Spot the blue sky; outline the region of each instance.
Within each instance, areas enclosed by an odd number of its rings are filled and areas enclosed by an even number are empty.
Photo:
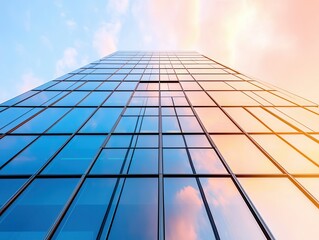
[[[238,70],[291,91],[315,101],[319,103],[319,69],[317,65],[319,60],[319,17],[316,11],[318,4],[313,2],[306,5],[302,1],[294,0],[271,1],[241,0],[128,0],[112,0],[68,1],[64,0],[42,1],[38,0],[18,1],[3,1],[0,19],[1,36],[0,41],[0,103],[32,88],[117,50],[196,50]]]

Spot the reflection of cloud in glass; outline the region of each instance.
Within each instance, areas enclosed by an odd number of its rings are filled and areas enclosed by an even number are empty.
[[[165,185],[165,233],[166,239],[181,239],[185,240],[208,239],[214,239],[214,234],[211,226],[202,200],[195,181],[194,179],[169,179],[164,181],[170,183]]]
[[[221,239],[263,239],[265,238],[262,232],[244,201],[241,196],[232,182],[229,178],[202,178],[201,181],[204,191],[207,200],[219,233]]]

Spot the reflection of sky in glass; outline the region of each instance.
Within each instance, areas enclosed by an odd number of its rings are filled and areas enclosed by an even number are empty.
[[[235,186],[229,178],[201,178],[201,181],[205,194],[207,200],[215,222],[217,226],[219,234],[222,239],[265,239],[265,238],[261,230],[247,206]]]
[[[196,182],[194,178],[166,178],[164,181],[164,192],[165,214],[165,238],[169,240],[178,239],[188,240],[203,239],[215,239],[214,234],[211,226],[202,200]]]
[[[157,179],[145,178],[127,178],[124,187],[119,203],[108,239],[132,239],[141,240],[156,239],[157,235],[157,205],[158,207],[157,198]]]
[[[319,213],[317,207],[310,202],[288,179],[284,178],[241,178],[240,182],[265,221],[274,236],[279,239],[316,239],[319,234],[318,221],[319,223]]]

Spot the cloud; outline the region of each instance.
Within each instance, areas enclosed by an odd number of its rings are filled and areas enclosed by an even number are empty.
[[[129,5],[129,1],[127,0],[109,0],[107,6],[107,10],[109,13],[121,15],[126,13],[128,9]]]
[[[72,47],[68,47],[70,48],[65,49],[63,55],[63,57],[57,61],[56,66],[56,76],[59,76],[64,74],[68,71],[70,71],[76,68],[79,64],[77,59],[78,53],[76,49]]]
[[[18,89],[19,92],[24,92],[29,91],[29,90],[34,88],[44,83],[45,82],[41,79],[35,76],[32,71],[29,71],[22,74],[21,78],[21,82],[19,82]]]
[[[100,57],[103,57],[113,52],[117,49],[118,35],[119,32],[121,28],[121,24],[120,22],[116,22],[114,23],[104,23],[95,31],[92,44],[94,48],[97,52]]]
[[[171,211],[167,213],[166,218],[167,224],[166,233],[168,239],[175,239],[194,240],[198,239],[198,229],[200,228],[199,223],[201,222],[202,218],[201,212],[203,207],[203,204],[198,191],[194,187],[190,186],[185,186],[175,194],[174,205],[175,207],[171,209]]]
[[[67,21],[66,19],[66,24],[69,29],[73,29],[76,28],[77,24],[74,20],[70,19],[68,19]]]
[[[145,49],[166,50],[174,49],[181,50],[196,50],[214,59],[245,73],[249,74],[283,88],[313,99],[319,102],[318,88],[319,72],[317,65],[319,58],[319,14],[315,11],[319,8],[319,3],[313,0],[305,5],[302,1],[294,0],[272,1],[238,0],[178,0],[172,1],[168,0],[154,1],[137,0],[132,3],[132,14],[141,34],[141,40]]]

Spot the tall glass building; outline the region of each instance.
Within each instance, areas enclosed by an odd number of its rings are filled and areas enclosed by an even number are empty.
[[[170,240],[221,239],[319,239],[319,109],[317,104],[244,75],[196,52],[117,52],[27,92],[0,105],[0,239],[165,239]]]

